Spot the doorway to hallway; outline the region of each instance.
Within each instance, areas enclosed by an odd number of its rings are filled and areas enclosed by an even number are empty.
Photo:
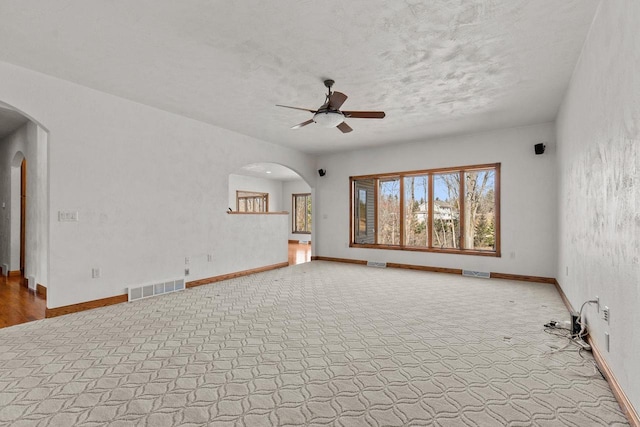
[[[311,261],[311,246],[310,242],[305,244],[302,243],[289,241],[288,246],[288,261],[290,266],[300,264]]]

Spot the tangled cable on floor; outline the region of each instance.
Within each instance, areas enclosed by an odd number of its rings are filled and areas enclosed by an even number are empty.
[[[550,350],[543,354],[548,355],[564,351],[572,351],[577,347],[578,353],[584,362],[588,362],[593,366],[594,370],[593,374],[584,376],[591,377],[600,374],[604,380],[606,378],[595,361],[586,359],[583,352],[587,351],[591,351],[591,346],[584,340],[588,334],[587,326],[583,316],[584,307],[588,304],[599,302],[595,300],[589,300],[582,304],[578,317],[578,323],[580,327],[580,331],[576,334],[572,334],[571,328],[564,325],[571,325],[571,322],[560,322],[553,320],[544,325],[544,332],[567,340],[566,345]]]

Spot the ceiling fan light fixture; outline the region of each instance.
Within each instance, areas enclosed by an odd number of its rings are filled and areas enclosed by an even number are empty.
[[[334,82],[333,80],[328,79],[324,82],[328,90],[324,104],[317,109],[312,109],[296,107],[278,104],[275,106],[310,112],[314,115],[312,118],[291,127],[291,129],[299,129],[315,122],[322,127],[327,128],[336,128],[343,133],[348,133],[354,130],[345,122],[345,118],[380,119],[385,117],[384,111],[341,111],[340,109],[348,97],[345,93],[330,90]]]
[[[337,126],[344,121],[344,116],[341,112],[337,111],[326,111],[322,112],[316,112],[313,117],[313,121],[323,127],[328,128],[332,128]]]

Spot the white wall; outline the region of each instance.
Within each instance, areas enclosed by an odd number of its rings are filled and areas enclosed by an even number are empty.
[[[23,150],[16,151],[11,161],[10,168],[10,197],[8,205],[8,217],[10,222],[9,229],[9,234],[10,238],[8,239],[9,247],[9,271],[16,271],[20,270],[20,256],[22,240],[21,232],[22,214],[21,198],[22,176],[22,162],[25,158],[26,148],[26,142]],[[18,135],[25,134],[27,132],[19,132]]]
[[[293,233],[293,215],[292,194],[300,194],[311,193],[311,187],[303,180],[297,180],[293,181],[283,181],[283,195],[282,202],[283,210],[289,211],[288,224],[289,222],[288,240],[306,240],[304,241],[312,240],[313,230],[313,215],[312,218],[312,234],[307,234]],[[314,202],[312,197],[312,207]]]
[[[46,133],[33,122],[28,122],[0,142],[0,264],[8,264],[11,271],[18,271],[20,267],[20,203],[21,159],[27,159],[27,198],[25,256],[25,276],[35,276],[37,283],[46,287],[48,270],[46,249],[48,233],[47,229],[46,196],[43,192],[47,185],[46,161],[43,165],[43,159],[46,159]]]
[[[37,259],[33,260],[36,268],[35,275],[37,283],[48,288],[49,266],[49,216],[48,151],[48,133],[41,127],[37,125],[36,144],[36,159],[35,157],[36,182],[35,203],[32,215],[34,216],[35,230],[34,236],[30,237],[27,229],[27,238],[32,240],[35,247],[33,256]],[[27,262],[29,262],[30,255],[27,255]],[[27,226],[29,228],[30,224],[28,219]]]
[[[593,306],[586,310],[592,336],[636,410],[640,410],[640,209],[640,30],[640,3],[636,0],[602,1],[560,111],[557,125],[559,176],[559,259],[557,278],[566,295],[577,310],[584,301],[600,296],[601,305],[610,307],[610,325],[603,321]],[[604,332],[610,332],[610,352],[605,351]]]
[[[324,256],[476,270],[547,277],[554,277],[556,270],[556,194],[554,124],[549,123],[532,126],[521,127],[387,147],[367,149],[320,157],[317,164],[328,170],[327,175],[317,181],[316,193],[315,255]],[[501,236],[502,258],[493,257],[355,248],[349,248],[349,176],[492,163],[501,162]],[[547,147],[545,154],[535,156],[533,145],[544,141]]]
[[[237,215],[228,215],[228,175],[248,163],[271,162],[286,165],[308,179],[315,173],[315,163],[311,157],[302,153],[149,107],[5,63],[0,62],[0,100],[27,114],[45,126],[49,132],[50,271],[47,304],[50,308],[121,294],[129,286],[179,276],[184,273],[185,257],[192,257],[191,280],[287,261],[286,239],[269,237],[287,235],[286,216],[272,215],[257,220]],[[79,211],[79,222],[57,222],[57,211]],[[91,268],[100,268],[102,278],[91,279]],[[259,234],[260,245],[246,245]],[[206,262],[206,254],[213,254],[213,263]]]
[[[289,210],[282,205],[283,185],[283,181],[278,180],[266,179],[250,176],[246,176],[234,174],[230,174],[229,179],[229,206],[236,212],[236,191],[246,191],[268,193],[268,206],[269,212],[276,212]]]

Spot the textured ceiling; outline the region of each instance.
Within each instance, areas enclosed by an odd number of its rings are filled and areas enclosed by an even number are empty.
[[[301,0],[264,1],[160,0],[9,0],[0,2],[0,60],[12,63],[261,139],[313,153],[428,139],[432,137],[554,120],[599,0],[438,0],[434,1],[336,0],[317,1]],[[336,79],[335,89],[350,95],[343,108],[350,110],[385,110],[388,116],[382,120],[349,119],[353,132],[348,135],[313,124],[297,131],[288,128],[311,117],[307,112],[277,108],[276,103],[316,109],[324,102],[323,78]]]

